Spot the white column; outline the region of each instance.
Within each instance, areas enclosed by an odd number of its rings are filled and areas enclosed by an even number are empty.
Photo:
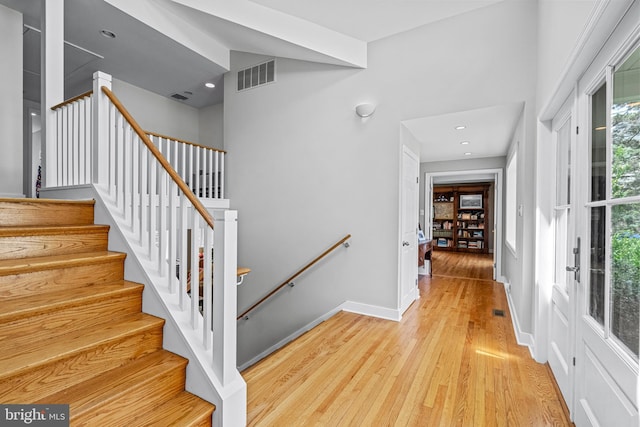
[[[0,156],[0,197],[23,197],[23,100],[22,89],[23,85],[22,38],[22,14],[13,10],[0,5],[0,53],[2,60],[0,64],[0,123],[0,146],[2,146],[2,156]]]
[[[221,384],[225,386],[236,380],[237,372],[236,358],[237,338],[237,287],[236,283],[237,267],[237,211],[227,210],[215,210],[214,215],[214,275],[213,298],[213,369]]]
[[[92,135],[92,151],[93,157],[92,161],[93,179],[94,184],[109,185],[109,162],[106,160],[109,159],[109,100],[102,90],[103,86],[111,90],[112,84],[112,77],[98,70],[93,76]]]
[[[55,163],[56,159],[55,142],[55,113],[51,110],[52,106],[64,101],[64,0],[48,0],[42,2],[41,62],[41,110],[43,143],[42,147],[43,169],[43,188],[56,183],[56,175]]]

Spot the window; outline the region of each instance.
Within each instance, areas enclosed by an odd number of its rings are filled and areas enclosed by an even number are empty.
[[[640,47],[628,59],[611,71],[606,82],[592,95],[591,130],[591,196],[588,204],[591,214],[591,226],[589,292],[589,314],[603,329],[605,338],[610,337],[637,360],[640,349],[640,248]]]
[[[571,120],[567,119],[555,133],[556,153],[555,157],[556,167],[555,183],[556,191],[553,222],[554,222],[555,246],[554,244],[555,254],[554,283],[566,291],[572,275],[565,269],[573,257],[572,252],[572,246],[569,240],[573,240],[569,227],[571,223],[571,217],[572,213],[570,208],[571,198]]]
[[[505,240],[507,245],[515,255],[516,253],[516,229],[517,207],[516,193],[517,183],[517,146],[516,149],[513,153],[507,164],[506,175],[506,200],[505,207],[506,211],[505,220]]]

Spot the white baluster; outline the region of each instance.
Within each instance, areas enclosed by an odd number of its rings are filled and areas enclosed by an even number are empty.
[[[169,292],[173,294],[177,291],[175,285],[177,280],[176,273],[176,265],[178,257],[178,247],[179,243],[177,226],[178,227],[177,185],[172,181],[170,181],[169,186],[169,240],[168,238],[169,252],[168,260],[169,266],[168,283],[167,283]]]
[[[85,112],[86,98],[83,98],[77,101],[78,109],[78,180],[77,184],[85,184],[85,172],[86,168],[85,149],[85,128],[87,124],[85,117]]]
[[[225,192],[224,186],[225,188],[224,179],[224,174],[225,158],[224,153],[220,153],[220,185],[219,198],[223,199],[224,197]]]
[[[191,270],[190,291],[191,295],[190,314],[191,326],[194,330],[198,327],[199,309],[199,247],[200,221],[201,215],[190,205],[190,216],[192,226],[191,231],[191,248],[190,252],[191,258]]]
[[[115,200],[116,170],[116,156],[117,134],[116,130],[117,124],[117,118],[119,114],[113,104],[109,104],[109,124],[108,128],[109,136],[109,160],[108,179],[107,184],[108,184],[110,199]]]
[[[140,164],[140,181],[141,186],[140,193],[140,224],[141,222],[140,231],[140,245],[144,246],[148,230],[148,218],[147,211],[149,208],[150,201],[148,191],[148,179],[149,159],[150,155],[146,147],[142,147],[142,156]]]
[[[149,185],[149,216],[148,221],[149,225],[149,229],[147,245],[149,253],[149,260],[155,262],[157,258],[156,244],[157,222],[156,208],[157,204],[157,175],[158,161],[150,154],[151,163],[149,169],[149,175],[148,179]]]
[[[212,343],[212,307],[213,301],[212,297],[213,287],[212,266],[213,260],[212,256],[213,250],[213,229],[206,225],[204,229],[205,234],[204,239],[203,284],[203,342],[205,349],[210,350]]]
[[[167,240],[166,236],[167,224],[167,219],[168,197],[167,193],[168,189],[167,180],[169,179],[169,175],[164,172],[162,168],[162,173],[159,179],[160,183],[159,194],[159,216],[158,239],[159,239],[158,246],[159,251],[158,262],[158,272],[161,277],[166,274],[167,254]]]
[[[216,151],[215,153],[214,174],[214,198],[220,198],[219,191],[219,158],[220,152]]]
[[[188,260],[187,253],[188,222],[187,211],[187,200],[186,196],[183,192],[180,196],[180,202],[179,206],[180,216],[179,227],[180,251],[179,255],[180,259],[180,278],[179,299],[179,303],[182,310],[186,309],[187,283]]]

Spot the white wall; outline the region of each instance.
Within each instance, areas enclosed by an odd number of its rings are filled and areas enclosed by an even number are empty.
[[[538,16],[539,20],[538,37],[538,95],[539,105],[543,105],[553,93],[555,87],[562,73],[568,65],[569,58],[576,44],[584,29],[588,19],[598,1],[594,0],[539,0],[538,5]]]
[[[0,156],[0,196],[7,197],[23,197],[23,108],[22,83],[23,79],[22,68],[23,63],[22,54],[22,14],[0,5],[0,55],[1,59],[0,64],[0,145],[2,151],[2,156]]]
[[[113,91],[133,117],[141,126],[144,130],[192,142],[199,143],[199,113],[197,109],[167,98],[114,78],[112,84]]]
[[[535,246],[535,241],[529,237],[535,230],[535,208],[533,198],[533,185],[534,181],[531,175],[535,170],[535,163],[530,160],[535,157],[531,154],[530,146],[532,146],[535,154],[535,144],[527,143],[527,132],[526,119],[523,114],[518,123],[509,150],[509,157],[516,147],[518,151],[517,166],[516,205],[522,207],[522,216],[516,215],[516,251],[515,255],[505,243],[503,247],[503,274],[510,285],[511,300],[515,311],[512,315],[519,326],[519,332],[531,334],[533,326],[534,284],[532,271],[535,264],[535,260],[531,251]],[[509,214],[505,209],[504,219]],[[502,205],[506,208],[506,203]]]
[[[239,93],[235,92],[234,71],[261,61],[259,57],[236,53],[232,56],[232,68],[225,83],[225,147],[228,151],[229,191],[233,208],[239,210],[239,262],[253,269],[239,290],[239,309],[249,306],[347,232],[353,235],[351,248],[340,250],[308,273],[296,284],[257,311],[249,321],[239,321],[238,364],[242,364],[346,300],[397,310],[399,167],[401,122],[408,119],[511,102],[516,98],[535,105],[536,23],[530,18],[537,13],[535,2],[504,2],[369,44],[369,69],[361,70],[283,59],[277,59],[277,83]],[[366,121],[355,116],[354,106],[366,100],[378,104],[377,112]]]
[[[221,103],[199,109],[199,143],[211,147],[223,150],[224,148],[224,105]]]

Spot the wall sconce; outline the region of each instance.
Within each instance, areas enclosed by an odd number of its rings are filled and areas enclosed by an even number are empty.
[[[371,116],[375,111],[376,107],[374,104],[366,103],[358,105],[357,105],[355,109],[356,113],[359,117],[364,118]]]

